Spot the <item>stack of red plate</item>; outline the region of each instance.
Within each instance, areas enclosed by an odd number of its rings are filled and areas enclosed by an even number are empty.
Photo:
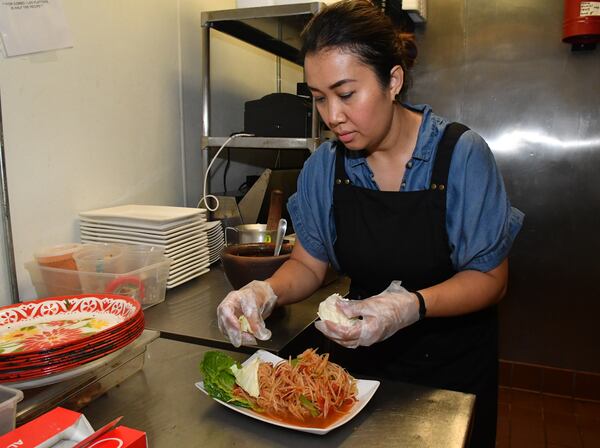
[[[125,296],[103,294],[99,296],[86,295],[55,297],[12,305],[0,308],[0,383],[24,381],[42,377],[71,369],[105,356],[130,344],[141,334],[144,328],[144,319],[141,306],[136,300]]]

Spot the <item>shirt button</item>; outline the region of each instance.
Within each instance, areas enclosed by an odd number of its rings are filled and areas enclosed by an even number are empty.
[[[402,182],[401,184],[401,188],[405,188],[406,186],[406,182]]]
[[[406,168],[408,169],[412,168],[413,164],[412,160],[411,160],[406,164]]]

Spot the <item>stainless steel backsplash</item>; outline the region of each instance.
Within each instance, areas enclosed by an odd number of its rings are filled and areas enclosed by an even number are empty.
[[[525,223],[511,253],[509,293],[500,306],[501,358],[568,368],[600,372],[600,189],[600,49],[586,53],[572,53],[569,46],[561,42],[563,2],[558,0],[429,0],[428,24],[417,31],[419,54],[408,99],[413,103],[430,103],[437,114],[466,124],[487,139],[501,170],[512,204],[526,213]]]

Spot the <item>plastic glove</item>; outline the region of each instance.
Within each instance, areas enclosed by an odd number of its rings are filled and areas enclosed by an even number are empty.
[[[324,335],[341,345],[350,348],[355,348],[359,346],[368,346],[387,339],[399,330],[412,324],[419,320],[419,301],[416,295],[403,288],[400,281],[393,281],[386,290],[379,294],[363,300],[340,301],[337,306],[348,318],[363,317],[352,325],[346,326],[336,324],[330,321],[317,321],[315,325]]]
[[[220,330],[232,343],[236,347],[246,344],[256,344],[255,337],[261,340],[269,340],[272,334],[266,327],[264,320],[272,313],[277,298],[268,282],[255,280],[238,290],[230,292],[219,305],[217,309],[218,325]],[[252,334],[241,331],[239,317],[243,315],[247,318]]]

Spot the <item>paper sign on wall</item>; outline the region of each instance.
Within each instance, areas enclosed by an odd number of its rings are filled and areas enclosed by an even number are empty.
[[[61,0],[0,0],[0,33],[7,56],[14,56],[52,50],[73,47],[73,42],[71,32],[66,20]]]

